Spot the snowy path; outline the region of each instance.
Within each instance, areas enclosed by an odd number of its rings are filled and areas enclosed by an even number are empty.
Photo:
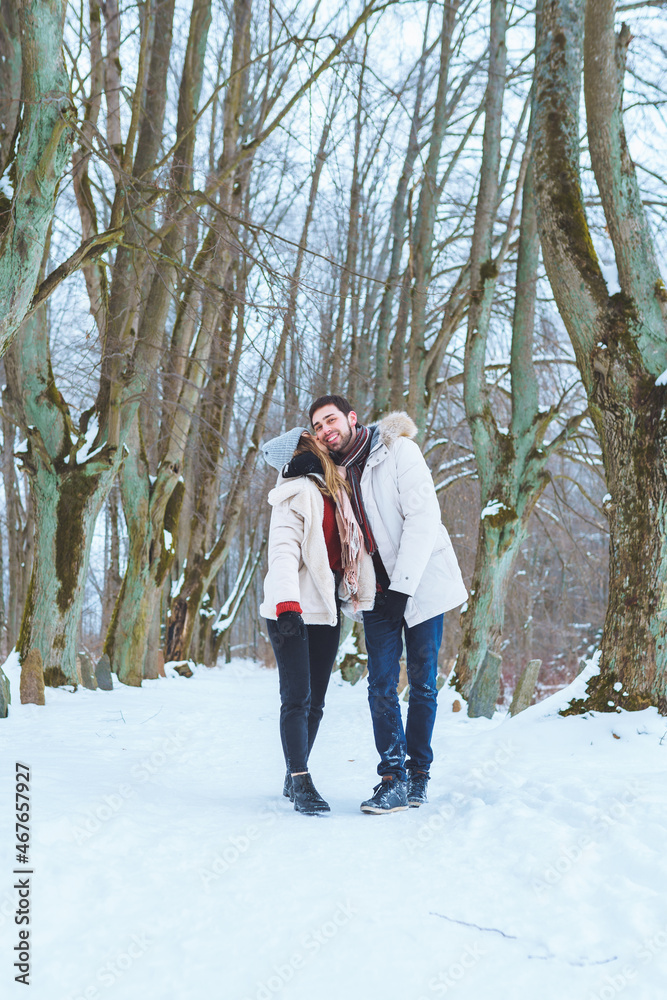
[[[364,682],[353,688],[334,680],[311,764],[317,786],[333,807],[330,817],[300,817],[283,798],[276,673],[242,661],[214,670],[104,692],[47,690],[47,708],[19,705],[16,682],[10,718],[0,722],[0,996],[38,1000],[294,1000],[431,999],[447,995],[468,1000],[657,998],[663,995],[667,961],[667,751],[667,722],[653,712],[565,720],[552,715],[557,697],[513,719],[471,720],[451,712],[450,692],[441,692],[429,806],[385,817],[363,816],[358,807],[375,783],[375,764]],[[13,981],[16,893],[14,887],[13,786],[15,760],[29,764],[32,772],[31,992]]]

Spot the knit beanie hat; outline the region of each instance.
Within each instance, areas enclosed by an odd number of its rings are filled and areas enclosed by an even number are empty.
[[[261,445],[261,451],[267,463],[277,470],[281,470],[285,464],[289,462],[292,457],[299,443],[301,437],[303,433],[309,430],[307,427],[297,427],[285,433],[266,442]]]

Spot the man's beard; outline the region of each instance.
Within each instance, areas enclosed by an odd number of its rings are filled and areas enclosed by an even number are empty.
[[[348,449],[353,439],[354,429],[350,426],[348,420],[348,430],[345,437],[341,436],[341,440],[334,449],[330,447],[329,450],[331,455],[337,457],[343,457],[344,454]]]

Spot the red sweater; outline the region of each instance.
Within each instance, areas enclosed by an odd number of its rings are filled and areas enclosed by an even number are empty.
[[[326,544],[330,568],[334,571],[342,573],[342,554],[340,537],[336,520],[336,502],[330,497],[323,494],[324,506],[324,512],[322,525]],[[282,602],[276,605],[276,615],[289,611],[294,611],[300,614],[302,610],[298,602]]]

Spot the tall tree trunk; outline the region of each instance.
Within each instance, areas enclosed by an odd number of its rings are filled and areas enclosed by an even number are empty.
[[[512,578],[515,561],[526,536],[528,519],[532,506],[521,512],[499,500],[496,505],[489,505],[488,509],[496,512],[482,517],[478,536],[475,566],[469,599],[462,615],[463,632],[457,656],[453,684],[464,697],[468,697],[488,651],[500,654],[502,645],[507,594]],[[508,483],[499,483],[495,494],[509,499],[514,487],[513,476]]]
[[[0,177],[4,172],[5,168],[11,158],[15,140],[15,133],[20,113],[21,73],[21,39],[17,8],[15,0],[1,0],[0,5]]]
[[[547,447],[542,447],[545,432],[556,415],[556,408],[540,414],[537,381],[533,361],[533,344],[536,284],[539,253],[532,169],[528,166],[531,150],[529,137],[519,173],[515,204],[523,187],[523,198],[510,364],[512,413],[511,428],[502,430],[494,417],[492,395],[487,382],[486,365],[487,343],[497,277],[513,225],[512,214],[498,254],[494,259],[494,231],[500,199],[502,114],[506,69],[506,0],[492,0],[488,79],[482,161],[470,263],[470,298],[464,368],[464,402],[477,465],[482,509],[474,574],[468,605],[462,617],[463,633],[453,680],[459,692],[468,697],[487,651],[500,653],[504,623],[506,598],[515,560],[527,533],[529,517],[548,480],[545,469],[548,456],[565,442],[574,424]]]
[[[18,27],[22,62],[21,99],[22,113],[16,154],[7,153],[4,169],[12,162],[15,189],[11,201],[4,193],[0,198],[0,354],[5,349],[18,330],[29,309],[42,263],[43,253],[54,210],[56,191],[67,162],[74,113],[69,99],[69,85],[62,58],[63,31],[66,0],[14,0],[18,13],[17,19],[11,14],[3,18],[9,50],[16,60],[16,39],[8,33]],[[19,93],[9,98],[18,106]]]
[[[147,653],[147,644],[160,602],[161,592],[173,557],[173,537],[183,496],[182,483],[165,480],[164,470],[151,485],[145,453],[136,424],[130,439],[130,449],[121,473],[121,490],[128,531],[128,559],[127,566],[105,642],[105,651],[108,655],[113,669],[123,683],[135,686],[141,685]]]
[[[16,347],[12,344],[3,359],[5,385],[2,392],[2,424],[3,438],[2,471],[6,510],[9,592],[6,602],[6,632],[9,651],[16,645],[32,571],[34,538],[33,507],[29,486],[24,476],[26,500],[22,499],[18,472],[14,454],[17,426],[22,437],[27,437],[27,427],[20,425],[20,406],[15,405],[20,396],[13,361]]]
[[[361,188],[359,176],[360,166],[360,150],[362,127],[363,92],[368,40],[367,34],[360,68],[354,129],[354,139],[352,165],[345,262],[340,274],[340,282],[338,294],[338,311],[333,333],[333,341],[330,361],[330,372],[329,379],[333,392],[340,393],[344,392],[346,383],[344,357],[343,334],[353,275],[357,263],[359,232],[359,210],[361,194]],[[350,354],[354,355],[354,343]]]
[[[34,506],[35,530],[33,568],[18,641],[18,651],[22,661],[33,646],[41,652],[46,684],[77,684],[76,658],[79,626],[94,525],[118,469],[119,457],[113,449],[103,448],[89,458],[81,453],[82,440],[74,430],[68,409],[54,382],[48,351],[46,307],[42,306],[24,322],[13,349],[22,413],[21,421],[28,427],[28,450],[22,462],[30,478]]]
[[[590,414],[600,437],[610,499],[606,506],[610,530],[609,602],[603,633],[599,674],[590,680],[586,697],[573,702],[570,711],[633,709],[654,705],[667,714],[667,428],[665,406],[666,388],[655,381],[667,367],[666,292],[657,264],[622,121],[622,85],[629,32],[624,27],[617,38],[614,28],[614,4],[609,0],[589,0],[586,16],[585,85],[591,159],[616,257],[621,293],[609,296],[588,229],[579,175],[579,108],[584,10],[584,1],[542,0],[538,3],[534,121],[539,228],[546,268],[560,311],[571,339],[589,401]]]
[[[391,254],[380,307],[376,345],[374,398],[372,412],[373,419],[377,419],[390,409],[390,394],[393,372],[390,363],[389,344],[394,300],[401,287],[401,260],[405,243],[408,202],[408,187],[420,148],[419,133],[422,116],[422,105],[430,13],[429,5],[425,25],[413,113],[411,120],[410,134],[402,169],[392,207],[390,228],[391,232]],[[403,390],[402,365],[397,375],[400,385],[400,394]]]
[[[443,15],[438,85],[434,109],[433,127],[419,197],[412,250],[413,280],[411,291],[411,324],[409,346],[409,363],[410,369],[408,407],[422,435],[426,425],[426,374],[427,368],[426,339],[426,308],[431,277],[435,220],[441,192],[437,179],[440,157],[448,120],[449,71],[453,37],[459,0],[443,6]]]
[[[56,468],[48,455],[41,451],[37,436],[34,432],[30,438],[31,454],[25,461],[31,478],[36,510],[34,564],[18,642],[18,652],[22,662],[33,647],[39,650],[43,660],[45,684],[53,686],[78,683],[76,664],[79,628],[93,532],[96,520],[115,471],[110,461],[103,468],[101,460],[66,472]]]
[[[101,13],[100,0],[89,0],[91,78],[89,96],[85,103],[85,117],[80,129],[86,141],[74,150],[72,158],[72,182],[81,221],[81,235],[84,243],[98,234],[97,213],[88,171],[89,162],[92,154],[92,141],[98,121],[104,84],[104,63],[101,46]],[[106,327],[107,289],[107,272],[104,262],[97,261],[82,267],[86,285],[91,314],[95,320],[101,340],[104,340]],[[118,100],[119,90],[114,97]],[[106,4],[108,15],[110,5]]]
[[[120,496],[118,484],[114,483],[107,500],[105,562],[104,580],[102,596],[102,607],[101,634],[106,635],[122,583],[122,577],[120,573]]]
[[[503,95],[505,83],[506,0],[492,0],[489,67],[482,163],[470,265],[471,296],[465,354],[464,399],[477,465],[482,507],[474,574],[468,605],[462,616],[463,633],[453,680],[459,692],[468,697],[487,652],[501,653],[506,600],[515,559],[526,536],[530,516],[548,481],[546,466],[549,456],[563,446],[584,416],[580,414],[566,423],[566,429],[545,446],[544,435],[559,411],[555,407],[540,413],[537,378],[533,361],[534,320],[539,252],[530,135],[527,142],[514,201],[523,187],[523,196],[510,364],[512,417],[510,429],[501,429],[496,421],[486,373],[487,342],[499,263],[509,241],[507,235],[495,260],[493,256],[493,235],[499,201],[500,151]]]
[[[485,371],[488,330],[498,269],[493,259],[493,238],[498,195],[503,102],[506,66],[506,0],[492,0],[488,76],[485,100],[485,121],[481,168],[471,252],[470,279],[471,291],[464,365],[464,402],[476,458],[483,510],[480,524],[474,576],[467,608],[463,615],[463,636],[458,658],[455,679],[458,690],[465,695],[469,694],[488,647],[498,653],[501,640],[508,578],[522,536],[521,521],[515,508],[514,442],[508,433],[500,431],[493,415]]]

